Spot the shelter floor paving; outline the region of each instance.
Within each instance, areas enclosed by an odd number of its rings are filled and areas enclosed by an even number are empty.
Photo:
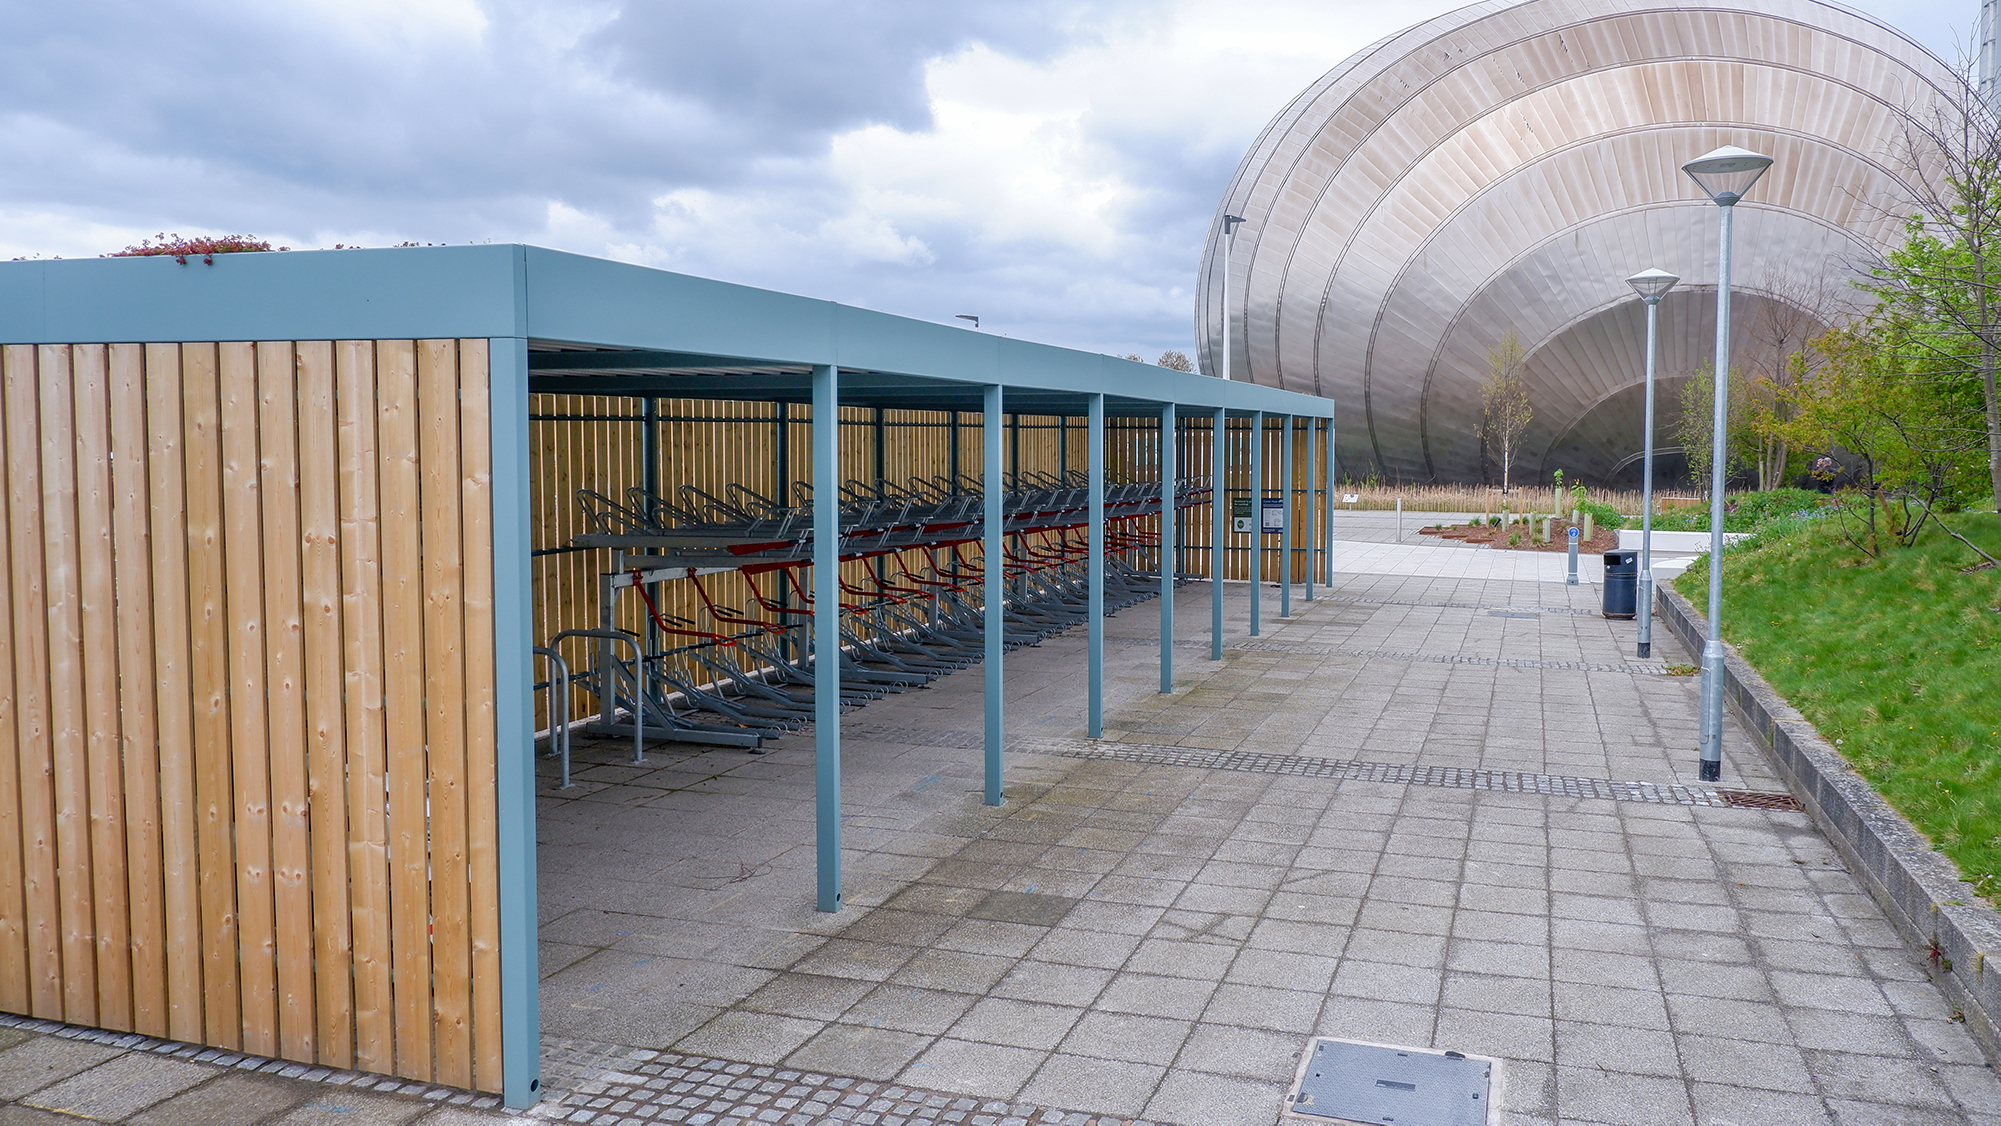
[[[1504,1123],[2001,1122],[2001,1082],[1928,978],[1924,955],[1901,941],[1803,813],[1727,807],[1695,775],[1697,682],[1661,670],[1688,657],[1663,629],[1652,662],[1631,659],[1634,625],[1598,616],[1598,586],[1563,584],[1562,557],[1386,542],[1346,542],[1337,583],[1281,621],[1276,590],[1265,589],[1263,637],[1247,637],[1248,584],[1224,584],[1229,642],[1223,661],[1207,660],[1208,586],[1193,583],[1176,596],[1175,694],[1158,695],[1158,603],[1130,608],[1108,621],[1104,740],[1085,739],[1082,631],[1008,654],[1006,803],[982,805],[978,668],[849,714],[843,726],[845,909],[814,911],[813,743],[789,736],[763,755],[662,745],[632,766],[627,743],[579,741],[575,788],[558,791],[545,768],[538,826],[546,1101],[518,1116],[445,1090],[344,1075],[273,1074],[198,1056],[103,1121],[470,1122],[513,1117],[584,1122],[1150,1122],[1203,1126],[1275,1123],[1299,1053],[1315,1035],[1499,1056]],[[51,1029],[0,1031],[0,1123],[53,1121],[65,1084],[146,1049],[76,1040],[53,1052]],[[1732,718],[1725,734],[1725,789],[1779,791],[1777,777]],[[198,1116],[259,1084],[272,1109],[225,1119]],[[366,1115],[310,1110],[327,1099],[370,1100]]]

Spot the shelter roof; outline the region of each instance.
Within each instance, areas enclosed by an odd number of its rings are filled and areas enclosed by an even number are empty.
[[[531,390],[762,401],[809,401],[811,367],[832,363],[842,368],[842,403],[907,409],[978,409],[985,385],[1004,386],[1006,410],[1039,414],[1082,413],[1088,394],[1104,393],[1110,414],[1153,414],[1170,401],[1185,408],[1333,417],[1330,399],[1185,373],[1090,352],[1041,344],[772,291],[520,244],[217,255],[213,259],[150,257],[0,263],[0,343],[162,342],[297,339],[503,338],[524,341]]]

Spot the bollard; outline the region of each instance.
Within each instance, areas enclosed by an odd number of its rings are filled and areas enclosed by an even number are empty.
[[[1566,585],[1578,585],[1578,557],[1580,528],[1572,524],[1567,530],[1568,550],[1568,565]]]
[[[1403,536],[1402,527],[1403,499],[1400,496],[1396,501],[1396,534],[1397,542],[1401,542]]]

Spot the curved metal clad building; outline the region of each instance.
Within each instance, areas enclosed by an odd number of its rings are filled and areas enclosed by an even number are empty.
[[[1205,251],[1197,301],[1197,337],[1203,371],[1221,375],[1221,214],[1244,215],[1231,252],[1229,295],[1235,377],[1339,399],[1342,473],[1416,480],[1479,480],[1490,471],[1478,435],[1488,350],[1513,331],[1527,355],[1535,418],[1517,474],[1561,469],[1605,482],[1640,445],[1645,310],[1623,279],[1652,265],[1684,277],[1661,307],[1664,416],[1677,383],[1713,354],[1717,212],[1678,166],[1725,143],[1769,153],[1776,163],[1736,212],[1732,366],[1754,363],[1760,324],[1824,320],[1859,300],[1848,281],[1901,234],[1900,109],[1948,96],[1959,82],[1937,58],[1880,23],[1817,0],[1694,0],[1670,6],[1638,0],[1531,0],[1473,5],[1418,25],[1360,52],[1304,92],[1268,126],[1230,184]]]

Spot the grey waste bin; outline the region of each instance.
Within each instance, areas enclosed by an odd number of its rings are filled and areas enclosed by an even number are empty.
[[[1615,550],[1603,553],[1604,574],[1602,614],[1607,618],[1633,619],[1636,615],[1638,564],[1639,552],[1629,550]]]

